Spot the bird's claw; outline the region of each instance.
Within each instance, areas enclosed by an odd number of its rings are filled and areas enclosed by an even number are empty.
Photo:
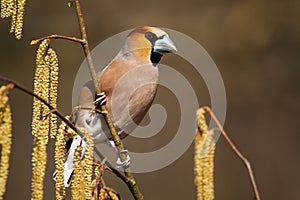
[[[116,162],[117,168],[124,168],[129,166],[130,164],[130,156],[128,154],[128,150],[123,150],[119,152],[120,156],[117,160]],[[121,157],[122,154],[126,156],[126,160],[125,161],[121,161],[120,157]]]
[[[93,102],[96,107],[105,105],[107,100],[106,97],[105,93],[103,92],[99,93],[101,94],[96,94],[96,100]]]

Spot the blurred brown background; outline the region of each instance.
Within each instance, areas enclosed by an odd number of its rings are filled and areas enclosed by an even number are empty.
[[[216,63],[223,77],[227,93],[228,109],[225,128],[240,149],[252,163],[262,199],[300,199],[299,187],[300,183],[299,129],[300,95],[299,87],[300,69],[300,24],[300,1],[292,0],[280,1],[260,0],[234,1],[203,1],[195,0],[185,1],[173,0],[131,1],[111,0],[109,1],[82,1],[82,5],[90,44],[92,48],[113,34],[142,25],[153,25],[173,29],[189,35],[204,46]],[[32,89],[36,46],[29,46],[30,40],[54,33],[69,35],[79,35],[74,8],[67,8],[67,1],[27,1],[24,34],[21,41],[16,41],[8,32],[9,20],[0,20],[0,74],[17,80]],[[18,91],[11,93],[11,104],[13,112],[13,141],[10,174],[5,199],[30,199],[32,137],[30,127],[32,98]],[[183,156],[171,165],[158,171],[144,174],[137,174],[136,179],[146,199],[195,199],[196,193],[193,180],[193,145]],[[229,200],[254,199],[246,169],[233,153],[222,137],[217,144],[215,179],[216,199]],[[59,56],[60,65],[59,108],[66,115],[71,109],[71,99],[73,83],[78,68],[84,58],[81,46],[72,42],[59,40],[51,42]],[[53,139],[49,146],[49,161],[45,186],[45,199],[54,199],[54,183],[51,179],[53,168]],[[107,184],[118,190],[124,199],[132,199],[125,185],[112,176],[108,178]],[[207,105],[209,101],[206,89],[198,85],[200,105]],[[144,146],[131,138],[127,138],[126,145],[129,149],[133,146]],[[170,56],[164,61],[172,64],[174,56]],[[152,140],[153,146],[160,144],[160,140]],[[172,131],[167,133],[172,139]],[[165,99],[160,94],[158,98]]]

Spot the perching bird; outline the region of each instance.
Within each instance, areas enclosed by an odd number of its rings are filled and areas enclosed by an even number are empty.
[[[145,26],[134,29],[127,37],[124,45],[116,56],[102,71],[97,73],[98,83],[103,93],[98,95],[95,94],[95,90],[92,81],[87,82],[82,89],[79,98],[78,105],[84,109],[79,109],[76,115],[74,123],[78,127],[84,127],[94,136],[95,149],[101,143],[109,142],[110,137],[110,133],[102,114],[95,112],[91,112],[91,109],[96,108],[105,103],[106,108],[119,135],[122,138],[126,137],[141,121],[149,109],[156,95],[158,79],[158,71],[157,64],[165,53],[170,53],[178,51],[166,32],[156,27]],[[70,184],[73,171],[73,157],[76,146],[81,145],[85,150],[85,143],[78,134],[74,139],[65,163],[64,180],[65,185],[67,188]],[[118,163],[121,165],[129,163]]]

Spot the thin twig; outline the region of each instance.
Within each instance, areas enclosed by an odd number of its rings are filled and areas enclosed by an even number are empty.
[[[253,170],[252,170],[250,162],[247,159],[238,149],[229,137],[223,128],[223,127],[213,112],[209,107],[206,106],[202,108],[205,109],[216,123],[222,134],[227,142],[235,153],[244,163],[248,171],[251,181],[255,195],[256,200],[260,200],[260,197],[258,189],[254,176]]]
[[[113,173],[118,177],[125,183],[132,193],[132,194],[135,198],[135,194],[133,194],[133,190],[130,188],[132,188],[134,184],[130,178],[125,175],[124,175],[118,170],[113,167],[109,162],[106,157],[103,156],[101,152],[100,152],[96,149],[95,148],[96,153],[100,158],[102,164],[105,164],[107,168],[105,169]],[[97,166],[99,163],[97,160],[96,162],[92,164]]]
[[[96,72],[93,63],[92,58],[90,54],[90,50],[87,38],[87,35],[81,8],[79,0],[75,0],[75,4],[78,21],[80,29],[81,36],[85,43],[82,43],[82,45],[87,61],[91,78],[92,78],[93,83],[96,90],[96,94],[100,94],[101,92],[100,84],[98,84],[98,82]],[[110,116],[105,107],[106,106],[101,106],[101,111],[104,117],[110,131],[113,140],[119,152],[123,151],[124,147],[122,142],[118,135],[110,118]],[[137,200],[141,200],[144,198],[143,197],[139,190],[135,180],[130,170],[129,166],[125,166],[124,169],[124,173],[128,180],[126,183],[135,199]],[[123,163],[126,159],[126,155],[122,154],[119,153],[119,157]]]
[[[0,76],[0,80],[13,84],[15,88],[16,88],[26,93],[27,94],[32,96],[36,98],[46,105],[50,110],[53,113],[60,117],[62,121],[63,121],[76,132],[79,133],[79,131],[70,121],[66,119],[62,113],[52,106],[45,100],[22,85],[16,81],[12,79],[6,77]]]
[[[104,163],[106,167],[105,170],[107,170],[114,174],[118,177],[124,182],[125,182],[128,187],[132,187],[129,185],[131,184],[131,180],[126,176],[124,175],[118,170],[111,166],[111,165],[106,159],[105,162]],[[94,161],[93,165],[96,166],[98,166],[100,164],[99,161]],[[97,153],[98,155],[100,154],[98,153]],[[107,158],[103,158],[105,159]]]
[[[105,163],[108,167],[107,169],[113,173],[127,184],[128,187],[132,187],[129,185],[131,181],[127,176],[125,176],[118,170],[113,167],[109,166],[107,162]]]
[[[97,79],[97,77],[94,65],[91,57],[89,45],[88,43],[86,30],[80,4],[79,0],[75,0],[75,4],[78,21],[81,35],[82,39],[83,40],[85,41],[82,45],[85,55],[86,56],[89,69],[90,75],[94,84],[96,91],[97,94],[100,94],[102,89],[98,88],[99,86]]]
[[[82,44],[85,44],[86,42],[85,40],[74,37],[72,37],[61,35],[54,34],[52,35],[46,36],[41,38],[32,40],[30,43],[30,45],[35,45],[42,41],[46,39],[61,39],[68,40]]]

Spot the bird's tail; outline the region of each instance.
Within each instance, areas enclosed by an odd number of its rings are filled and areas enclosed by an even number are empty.
[[[65,187],[69,187],[71,183],[73,173],[74,169],[74,165],[73,161],[74,159],[74,155],[75,151],[78,146],[82,146],[82,150],[81,159],[83,158],[86,148],[86,142],[78,135],[76,135],[73,139],[72,143],[70,147],[68,155],[66,157],[64,165],[64,183]],[[53,175],[53,178],[55,181],[56,177],[56,170]]]

